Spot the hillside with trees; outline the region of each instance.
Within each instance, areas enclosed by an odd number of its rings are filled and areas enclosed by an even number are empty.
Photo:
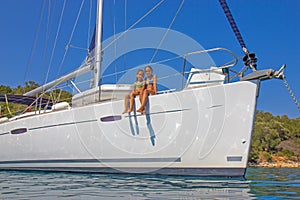
[[[33,81],[25,82],[25,86],[17,86],[16,88],[12,88],[8,86],[2,85],[0,85],[0,94],[8,94],[21,95],[38,87],[39,87],[39,85]],[[10,117],[16,114],[22,113],[27,107],[26,105],[15,104],[13,103],[9,103],[9,109],[7,108],[6,103],[2,102],[0,102],[1,112],[2,116],[5,116]],[[73,95],[66,91],[57,89],[48,94],[48,92],[43,95],[43,98],[46,98],[51,100],[55,102],[65,101],[70,102]]]
[[[249,163],[252,165],[262,166],[263,163],[286,163],[291,162],[299,164],[300,158],[300,118],[290,119],[287,115],[279,116],[274,116],[270,113],[261,111],[257,111],[253,134],[249,159]],[[16,88],[11,88],[8,86],[0,85],[0,94],[22,94],[40,86],[33,81],[25,82],[25,86],[19,86]],[[70,102],[72,95],[66,91],[55,90],[51,93],[46,93],[43,97],[52,99],[54,101],[66,101]],[[10,102],[9,107],[12,113],[21,113],[27,107],[23,105],[11,104]],[[6,104],[0,102],[2,116],[6,116],[10,117]]]
[[[300,157],[300,118],[290,119],[287,115],[279,116],[274,116],[270,113],[267,112],[257,111],[253,134],[250,154],[249,159],[249,163],[254,164],[262,165],[264,163],[274,163],[278,165],[284,165],[284,163],[293,162],[299,165]]]

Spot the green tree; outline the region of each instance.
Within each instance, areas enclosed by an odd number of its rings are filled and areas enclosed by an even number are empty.
[[[293,119],[289,119],[286,115],[281,116],[274,116],[270,113],[267,112],[257,111],[254,126],[251,148],[249,159],[250,162],[258,162],[260,157],[264,157],[264,159],[270,161],[271,155],[279,155],[296,156],[300,156],[300,152],[296,150],[298,150],[300,146],[297,141],[300,141],[300,118]]]
[[[0,94],[9,94],[13,91],[12,90],[9,86],[0,85]]]
[[[10,94],[21,95],[38,87],[40,86],[35,82],[33,81],[28,81],[27,83],[26,81],[24,86],[20,86],[20,85],[15,88],[11,88],[8,86],[0,85],[0,94]],[[53,101],[56,102],[65,101],[70,102],[72,98],[72,94],[66,91],[57,89],[50,92],[45,93],[42,98],[48,98]],[[25,105],[16,104],[12,103],[9,103],[7,108],[6,103],[0,102],[1,110],[1,115],[10,117],[13,116],[9,113],[8,108],[9,106],[10,111],[14,114],[21,113],[28,107]]]

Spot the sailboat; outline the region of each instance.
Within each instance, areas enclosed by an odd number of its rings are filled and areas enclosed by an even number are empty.
[[[158,174],[171,175],[213,176],[228,177],[243,177],[246,171],[255,116],[256,104],[260,82],[267,79],[283,77],[284,66],[278,71],[271,69],[257,71],[255,54],[251,53],[243,46],[245,68],[253,71],[247,75],[239,74],[239,80],[234,82],[230,81],[230,68],[235,65],[238,59],[231,51],[223,48],[199,49],[189,53],[185,52],[175,58],[183,60],[180,72],[175,70],[175,75],[168,74],[179,86],[175,88],[166,87],[155,95],[149,95],[145,114],[139,114],[135,109],[132,113],[122,114],[124,103],[124,96],[132,91],[132,87],[130,83],[103,84],[102,77],[103,66],[108,66],[102,38],[102,22],[103,4],[102,0],[97,1],[97,20],[95,32],[89,55],[78,69],[22,95],[0,95],[0,101],[22,103],[35,108],[34,111],[25,112],[12,117],[1,117],[0,122],[0,170],[31,170],[54,171],[112,173]],[[201,69],[193,65],[196,56],[216,51],[221,51],[233,56],[233,60],[220,66],[212,66],[206,69]],[[73,97],[71,103],[65,102],[54,102],[43,98],[42,94],[65,82],[70,82],[78,92]],[[83,91],[77,86],[74,79],[88,73],[92,77],[87,90]],[[149,63],[160,78],[159,69],[161,62]],[[225,1],[220,1],[228,18],[232,17]],[[124,35],[120,33],[107,43],[115,42]],[[134,107],[140,106],[140,101],[136,97]],[[133,37],[142,30],[132,30]],[[231,21],[232,27],[236,25]]]

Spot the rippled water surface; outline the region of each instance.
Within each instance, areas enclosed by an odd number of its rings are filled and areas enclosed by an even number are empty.
[[[10,171],[0,171],[0,199],[92,199],[300,199],[300,169],[274,168],[248,168],[245,179],[226,179],[190,177],[174,176],[142,175],[123,175],[101,174],[79,173],[30,172]]]

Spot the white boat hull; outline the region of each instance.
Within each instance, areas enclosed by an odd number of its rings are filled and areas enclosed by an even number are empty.
[[[157,95],[150,97],[146,115],[134,114],[122,114],[124,100],[107,102],[27,117],[0,124],[0,169],[68,171],[79,171],[109,173],[135,173],[206,176],[243,176],[246,170],[255,113],[257,87],[255,83],[245,81],[221,85],[188,89],[182,91]],[[139,103],[137,98],[136,103],[138,108]]]

